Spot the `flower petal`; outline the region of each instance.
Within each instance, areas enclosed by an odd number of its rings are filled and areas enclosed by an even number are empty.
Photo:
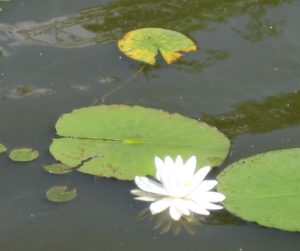
[[[165,159],[165,161],[164,168],[161,169],[160,178],[162,184],[164,189],[171,194],[175,195],[181,188],[180,181],[182,177],[180,170],[177,169],[174,164],[173,160],[168,156]]]
[[[165,168],[165,164],[164,163],[160,158],[156,156],[155,158],[156,174],[156,178],[160,181],[161,181],[161,177],[163,174],[163,169]]]
[[[165,163],[165,167],[170,168],[174,168],[175,167],[175,163],[171,157],[170,156],[166,156],[165,158],[164,165]]]
[[[151,201],[156,201],[162,198],[162,195],[146,192],[138,189],[133,189],[135,190],[131,190],[131,193],[138,196],[138,197],[134,199],[138,200]]]
[[[172,203],[170,207],[170,208],[169,212],[171,217],[173,220],[177,221],[181,218],[182,214],[182,212],[177,208],[176,204]]]
[[[207,199],[203,197],[205,196],[193,196],[195,197],[190,197],[190,200],[198,205],[198,206],[208,210],[216,210],[223,209],[223,206],[214,204],[206,200]]]
[[[214,180],[205,180],[203,181],[202,181],[200,185],[197,187],[197,191],[207,192],[208,191],[212,189],[217,185],[218,181]]]
[[[210,212],[207,210],[201,205],[193,201],[187,201],[188,206],[190,210],[197,214],[206,215],[210,215]]]
[[[164,198],[155,202],[150,205],[150,209],[152,214],[157,214],[163,211],[169,207],[170,207],[171,203],[172,203],[172,199],[166,198]]]
[[[220,202],[224,200],[225,200],[226,197],[222,194],[217,192],[205,192],[203,193],[199,193],[199,194],[203,200],[210,202]]]
[[[157,201],[157,198],[152,197],[148,197],[144,196],[145,197],[136,197],[135,200],[145,201],[154,202],[152,201]]]
[[[211,167],[210,166],[206,166],[204,167],[203,167],[199,170],[197,171],[193,177],[193,183],[196,184],[200,184],[204,179],[210,171],[211,169]]]
[[[181,168],[185,165],[183,165],[183,160],[181,156],[179,155],[178,155],[175,161],[175,164],[176,168]]]
[[[206,201],[205,201],[202,203],[200,204],[203,205],[204,208],[208,210],[218,210],[223,209],[223,206],[214,204]]]
[[[134,189],[130,191],[132,194],[139,196],[143,196],[147,194],[150,194],[148,193],[138,189]]]
[[[168,194],[165,190],[160,183],[154,181],[146,177],[135,176],[135,182],[138,187],[142,190],[147,192],[152,193],[164,195],[168,195]]]
[[[186,202],[186,200],[182,199],[175,199],[173,202],[176,206],[178,210],[180,210],[183,215],[190,215],[190,212],[188,206]]]
[[[196,169],[196,158],[197,157],[194,156],[190,157],[187,161],[184,166],[186,174],[191,177],[193,176]]]

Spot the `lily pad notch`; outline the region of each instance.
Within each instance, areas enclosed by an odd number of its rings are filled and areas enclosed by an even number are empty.
[[[115,105],[101,105],[77,109],[70,113],[62,115],[56,123],[56,130],[60,138],[54,138],[50,148],[50,152],[56,160],[71,167],[76,167],[77,171],[95,176],[112,177],[122,180],[133,180],[135,176],[155,175],[154,160],[155,156],[163,158],[168,155],[174,158],[179,154],[186,159],[193,155],[197,157],[199,166],[217,166],[223,163],[229,151],[230,143],[226,136],[213,127],[211,127],[205,123],[177,114],[172,114],[159,110],[137,106]]]
[[[180,58],[184,52],[189,52],[196,51],[197,47],[195,43],[189,38],[183,34],[179,32],[171,30],[160,28],[143,28],[135,30],[126,33],[122,39],[118,40],[118,46],[121,51],[129,58],[149,64],[154,65],[156,61],[156,57],[159,52],[167,63],[170,64],[174,62]]]

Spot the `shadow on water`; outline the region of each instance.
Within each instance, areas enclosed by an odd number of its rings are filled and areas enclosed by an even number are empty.
[[[231,138],[233,138],[241,134],[249,133],[253,134],[258,133],[264,133],[292,126],[300,125],[300,116],[299,112],[300,108],[300,92],[296,91],[294,92],[269,97],[260,102],[250,101],[239,104],[234,107],[232,111],[224,114],[216,115],[203,114],[203,120],[212,125],[218,128]]]
[[[126,32],[130,30],[142,27],[163,27],[180,31],[187,34],[203,29],[208,30],[213,29],[210,24],[213,23],[226,23],[230,17],[247,14],[248,21],[244,28],[236,27],[232,27],[232,30],[237,32],[242,37],[251,41],[259,41],[265,36],[273,36],[279,34],[281,22],[269,20],[266,16],[267,9],[292,2],[294,0],[232,0],[228,1],[218,0],[172,0],[168,1],[158,0],[154,1],[150,0],[141,1],[137,0],[118,0],[113,2],[91,8],[87,8],[76,14],[70,16],[58,17],[45,22],[39,23],[32,21],[17,23],[16,25],[0,24],[0,30],[4,31],[15,40],[14,44],[30,43],[62,47],[82,47],[96,44],[109,43],[118,39]]]

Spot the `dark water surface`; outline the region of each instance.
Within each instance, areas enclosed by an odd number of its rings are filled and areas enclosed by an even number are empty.
[[[154,221],[136,219],[138,214],[147,205],[133,200],[128,191],[134,186],[132,182],[120,182],[108,179],[100,179],[77,173],[57,177],[46,173],[41,168],[42,164],[54,162],[47,149],[55,134],[54,125],[60,115],[79,107],[102,103],[133,104],[157,108],[204,120],[216,126],[230,137],[233,143],[231,155],[223,166],[215,174],[234,161],[257,153],[274,149],[300,146],[300,34],[300,0],[290,0],[116,0],[112,1],[88,0],[83,1],[67,0],[35,0],[17,1],[0,5],[6,9],[0,15],[0,140],[11,148],[29,146],[39,149],[42,155],[37,161],[26,164],[11,163],[4,154],[0,156],[0,250],[11,251],[61,251],[168,250],[249,251],[296,251],[300,250],[300,235],[261,227],[253,223],[246,223],[224,212],[217,214],[196,227],[196,233],[192,235],[185,231],[176,236],[171,231],[161,236],[159,229],[153,231]],[[187,55],[175,65],[166,65],[161,59],[155,67],[147,67],[135,76],[142,65],[124,57],[116,48],[116,40],[126,32],[139,27],[162,27],[178,30],[193,38],[200,47],[199,51]],[[43,196],[48,187],[57,184],[67,184],[78,187],[79,196],[75,201],[62,205],[50,204]],[[112,95],[107,94],[133,76],[135,77]]]

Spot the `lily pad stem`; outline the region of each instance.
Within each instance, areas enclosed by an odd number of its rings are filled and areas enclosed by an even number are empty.
[[[137,77],[144,69],[146,65],[142,65],[137,72],[136,72],[129,78],[123,83],[111,90],[102,96],[100,98],[100,102],[103,103],[104,103],[106,98],[117,92],[117,91],[121,89],[128,83]]]

